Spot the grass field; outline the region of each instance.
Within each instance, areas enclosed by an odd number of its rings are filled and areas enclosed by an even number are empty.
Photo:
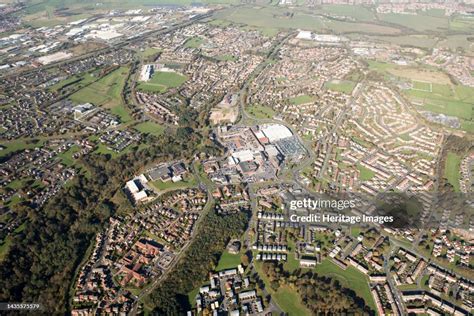
[[[293,289],[287,286],[280,286],[277,291],[272,290],[270,286],[270,282],[265,274],[263,273],[262,268],[263,263],[259,261],[254,263],[255,268],[261,278],[264,282],[266,290],[271,294],[274,301],[284,312],[288,313],[292,316],[302,316],[311,315],[310,311],[304,306],[298,293]]]
[[[346,16],[351,17],[358,20],[365,21],[374,21],[375,17],[374,13],[370,10],[366,8],[361,6],[345,5],[322,5],[321,7],[323,12],[331,14],[338,16]]]
[[[240,254],[230,254],[227,250],[222,253],[217,266],[215,270],[218,271],[226,269],[235,268],[241,263]]]
[[[439,71],[426,68],[408,66],[406,67],[393,64],[373,61],[369,61],[369,69],[381,73],[387,77],[394,76],[403,80],[410,80],[413,84],[413,88],[401,91],[412,101],[423,105],[420,109],[457,117],[462,120],[462,129],[472,131],[472,124],[468,123],[474,118],[474,88],[453,84],[448,76],[444,73]]]
[[[253,105],[248,108],[247,111],[249,114],[259,119],[268,119],[273,118],[276,114],[274,110],[269,107],[265,106],[257,105]]]
[[[142,133],[147,134],[151,134],[155,136],[159,136],[163,134],[165,127],[156,123],[152,122],[143,122],[133,127],[137,130]]]
[[[86,74],[76,75],[72,76],[64,80],[62,80],[48,88],[52,91],[58,91],[62,89],[64,87],[70,84],[73,84],[79,88],[85,86],[85,85],[90,83],[97,79],[97,78],[93,76],[89,73],[84,73]]]
[[[138,89],[151,92],[156,92],[161,93],[165,92],[169,88],[174,88],[178,87],[184,83],[187,79],[186,77],[180,74],[172,72],[156,72],[149,81],[145,82],[139,82],[137,86]]]
[[[289,271],[292,272],[300,267],[300,264],[298,260],[296,260],[295,255],[296,249],[295,242],[292,240],[288,240],[288,249],[287,260],[284,264],[284,268]]]
[[[450,184],[454,187],[455,192],[459,192],[460,190],[460,169],[461,157],[454,153],[449,152],[447,155],[444,173],[444,175],[447,179]]]
[[[197,185],[197,182],[193,175],[191,178],[185,178],[184,180],[176,182],[168,181],[169,182],[164,182],[160,180],[157,180],[150,183],[157,189],[162,191],[182,188],[193,187]]]
[[[315,98],[311,96],[307,95],[299,95],[301,96],[294,97],[290,99],[290,103],[294,104],[295,105],[299,105],[312,102],[315,101]]]
[[[367,277],[360,272],[354,267],[350,266],[345,270],[342,269],[328,259],[324,259],[320,264],[316,266],[315,271],[322,276],[334,277],[335,279],[339,280],[344,287],[349,288],[355,291],[358,296],[363,298],[367,305],[368,305],[374,310],[376,310],[375,304],[372,297],[368,283]]]
[[[71,95],[70,99],[75,102],[80,103],[91,103],[97,106],[102,106],[106,108],[112,108],[121,105],[122,103],[121,93],[125,84],[128,75],[129,69],[128,67],[120,67],[99,80]]]
[[[361,165],[357,165],[357,168],[360,172],[360,180],[362,181],[366,181],[372,179],[375,175],[375,173],[371,170]]]
[[[26,140],[18,139],[11,141],[2,143],[2,146],[6,148],[0,150],[0,157],[4,157],[13,152],[14,152],[25,149],[30,149],[38,147],[42,147],[44,140],[38,140],[37,142],[33,140]]]
[[[190,48],[199,48],[203,42],[204,42],[202,38],[198,37],[193,37],[189,39],[188,39],[185,44],[185,47]]]
[[[446,17],[436,17],[427,15],[419,14],[415,15],[392,13],[388,13],[384,14],[378,14],[379,20],[391,23],[396,24],[419,31],[426,31],[447,30],[449,26],[449,19]]]
[[[139,55],[143,58],[147,58],[156,54],[162,50],[156,48],[150,47],[148,47],[139,53]]]
[[[324,26],[323,19],[317,16],[299,12],[295,12],[291,18],[286,15],[287,11],[285,8],[281,8],[268,6],[262,6],[260,7],[255,6],[251,7],[230,8],[220,11],[215,14],[216,19],[253,26],[264,29],[270,28],[273,29],[286,29],[284,28],[315,30],[321,30]]]
[[[331,21],[325,22],[325,26],[329,28],[333,31],[337,33],[355,33],[353,32],[361,33],[377,35],[396,35],[401,33],[400,29],[394,27],[384,26],[377,24],[358,22],[349,22],[335,21],[329,20]]]
[[[300,316],[311,315],[310,311],[302,304],[300,297],[296,291],[287,286],[281,286],[273,295],[274,299],[278,304],[288,315],[293,316]]]
[[[110,109],[110,112],[115,115],[119,116],[121,123],[127,123],[133,120],[133,118],[131,117],[129,112],[124,104],[118,104]]]
[[[332,80],[334,81],[326,82],[324,86],[328,89],[348,94],[351,94],[353,90],[355,87],[356,83],[346,80]]]
[[[72,166],[74,163],[75,162],[72,156],[81,149],[76,145],[74,145],[66,151],[58,155],[62,160],[63,163],[68,166]]]
[[[432,84],[428,82],[419,81],[413,80],[412,83],[412,89],[417,90],[425,91],[427,92],[431,92],[432,90]]]
[[[409,35],[391,36],[387,36],[377,35],[375,36],[366,36],[371,40],[375,41],[379,41],[387,43],[391,43],[403,46],[411,46],[420,48],[429,49],[433,48],[437,42],[437,40],[431,36],[423,35]],[[360,34],[355,34],[350,38],[356,39],[360,37]]]

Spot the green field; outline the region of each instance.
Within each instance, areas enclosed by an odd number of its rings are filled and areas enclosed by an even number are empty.
[[[363,181],[367,181],[371,179],[375,176],[375,172],[363,166],[358,164],[357,167],[357,168],[360,172],[360,180]]]
[[[426,31],[447,30],[449,26],[449,19],[446,17],[437,17],[420,14],[414,15],[407,14],[389,13],[384,14],[378,14],[379,20],[391,23],[396,24],[422,32],[422,31]]]
[[[272,295],[273,300],[282,310],[290,315],[298,316],[302,316],[311,315],[310,311],[306,308],[302,302],[300,297],[297,292],[297,291],[287,286],[280,286],[276,292],[270,286],[270,282],[267,277],[262,270],[262,264],[264,264],[260,261],[254,263],[255,269],[263,281],[265,285],[266,290]]]
[[[192,37],[186,41],[184,46],[188,48],[198,48],[203,44],[204,40],[202,38],[198,37]]]
[[[13,152],[20,151],[18,150],[30,149],[38,147],[38,148],[43,146],[44,140],[38,140],[37,142],[34,140],[29,140],[18,139],[11,141],[2,143],[1,146],[5,147],[4,149],[0,150],[0,157],[4,157]]]
[[[301,96],[294,97],[290,99],[290,103],[294,104],[295,105],[299,105],[307,103],[314,102],[316,98],[308,95],[299,95]]]
[[[129,112],[124,104],[120,104],[113,106],[110,110],[111,113],[118,116],[119,117],[121,122],[123,123],[127,123],[133,120],[133,118],[131,117]]]
[[[156,72],[148,82],[142,82],[138,83],[137,88],[144,91],[163,93],[169,88],[175,88],[181,85],[187,80],[186,76],[173,72]]]
[[[228,55],[224,54],[225,55],[221,55],[214,57],[216,60],[223,61],[237,61],[237,57],[236,57],[232,55]]]
[[[326,13],[332,14],[338,16],[344,16],[351,17],[358,20],[365,21],[374,21],[375,17],[374,13],[370,10],[366,8],[361,6],[347,5],[322,5],[322,11]]]
[[[328,89],[335,91],[341,92],[347,94],[351,94],[356,85],[354,82],[346,80],[332,80],[334,81],[326,82],[324,86]]]
[[[296,249],[295,242],[292,240],[288,240],[288,249],[287,260],[284,264],[285,271],[286,270],[292,272],[300,267],[300,265],[299,261],[295,257]]]
[[[159,136],[163,134],[165,127],[156,123],[147,121],[149,122],[143,122],[133,127],[137,130],[142,133],[147,134],[151,134],[155,136]]]
[[[425,35],[411,35],[389,36],[384,36],[380,35],[372,36],[366,36],[371,40],[379,42],[390,43],[396,44],[402,46],[409,46],[421,48],[426,49],[430,49],[434,47],[437,42],[437,39],[431,36]],[[358,34],[353,34],[352,36],[348,36],[353,39],[357,39],[361,36]]]
[[[236,268],[241,262],[240,254],[230,254],[227,250],[222,253],[217,266],[215,269],[217,271],[233,268]]]
[[[281,286],[272,296],[277,303],[279,307],[283,309],[288,315],[293,316],[300,316],[311,315],[311,313],[303,304],[300,297],[296,291],[287,286]]]
[[[375,304],[372,297],[369,286],[367,277],[355,268],[350,266],[345,270],[342,269],[328,259],[324,259],[320,264],[316,266],[315,270],[319,275],[324,276],[333,277],[341,282],[341,285],[347,288],[354,290],[356,294],[364,299],[365,303],[369,306],[374,310],[376,310]]]
[[[91,103],[97,106],[102,106],[106,108],[112,108],[123,104],[121,94],[128,76],[129,68],[127,67],[120,67],[99,80],[71,95],[70,99],[77,103]]]
[[[450,184],[454,187],[455,192],[459,192],[460,190],[460,169],[461,157],[454,153],[449,152],[447,155],[444,173],[444,175],[447,179]]]
[[[276,113],[272,108],[266,106],[256,105],[251,105],[247,110],[248,113],[253,116],[259,119],[269,119],[274,117]]]
[[[74,163],[75,162],[72,156],[81,149],[77,145],[73,145],[73,146],[64,152],[63,152],[57,156],[60,157],[63,163],[68,166],[72,166]]]
[[[156,54],[161,51],[160,49],[152,48],[153,47],[148,47],[139,53],[139,55],[143,58],[147,58],[152,56]]]
[[[89,73],[84,73],[86,74],[76,75],[72,76],[66,79],[62,80],[48,88],[52,91],[56,91],[56,92],[60,90],[64,87],[68,85],[72,84],[78,87],[79,88],[83,87],[97,79],[97,78],[93,76]]]
[[[194,176],[193,176],[189,179],[185,178],[184,180],[176,182],[169,181],[165,182],[158,180],[151,182],[152,186],[161,191],[179,189],[181,188],[194,187],[198,184]]]
[[[413,87],[411,88],[415,90],[420,90],[430,92],[432,89],[432,84],[428,82],[417,81],[413,80],[412,83]]]
[[[215,19],[244,24],[264,29],[280,29],[285,28],[315,30],[321,30],[324,26],[323,19],[318,16],[305,13],[297,12],[290,18],[287,15],[287,9],[283,8],[267,6],[255,6],[251,7],[230,8],[219,11],[215,15]]]

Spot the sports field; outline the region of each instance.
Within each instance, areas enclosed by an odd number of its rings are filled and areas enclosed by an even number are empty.
[[[241,263],[240,254],[230,254],[227,250],[222,253],[217,266],[214,270],[218,271],[226,269],[235,268]]]
[[[181,85],[187,80],[186,76],[173,72],[156,72],[149,81],[145,82],[139,82],[137,86],[138,89],[151,92],[157,92],[161,93],[165,92],[169,88],[175,88]]]
[[[299,95],[301,96],[294,97],[290,99],[290,103],[294,104],[295,105],[299,105],[312,102],[315,101],[315,98],[311,96],[307,95]]]

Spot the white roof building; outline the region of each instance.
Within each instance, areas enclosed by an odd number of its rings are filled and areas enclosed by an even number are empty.
[[[271,142],[277,141],[281,139],[287,138],[293,136],[292,132],[285,126],[283,125],[277,124],[273,124],[271,125],[263,126],[262,131],[269,140]]]

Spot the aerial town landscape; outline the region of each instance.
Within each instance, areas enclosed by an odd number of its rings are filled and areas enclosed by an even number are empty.
[[[196,2],[187,0],[0,0],[0,314],[70,315],[474,315],[474,2],[470,0],[205,0]]]

